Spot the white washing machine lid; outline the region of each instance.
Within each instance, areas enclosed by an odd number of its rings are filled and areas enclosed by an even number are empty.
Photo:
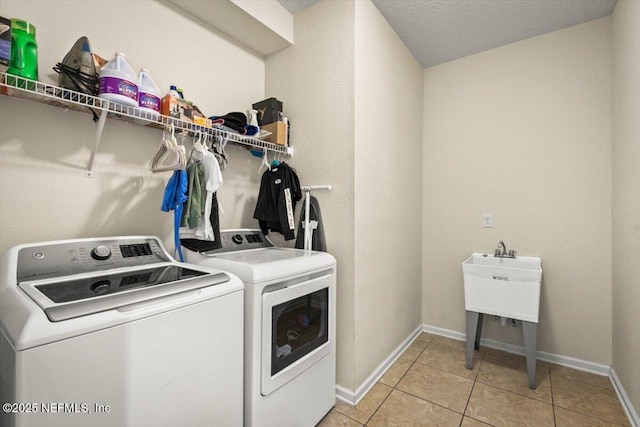
[[[0,256],[0,330],[17,351],[54,342],[182,308],[245,289],[242,281],[236,276],[206,267],[175,262],[159,239],[152,236],[126,236],[109,238],[79,239],[14,246]],[[109,257],[91,255],[96,247],[112,249]],[[108,292],[103,286],[107,280],[112,285],[127,288],[121,292]],[[178,277],[155,277],[175,274],[177,269],[194,272]],[[149,243],[149,250],[131,254],[128,249],[141,247]],[[94,290],[95,296],[85,295]]]
[[[217,254],[193,252],[187,249],[183,249],[186,261],[190,263],[210,267],[235,274],[246,283],[262,283],[281,280],[333,267],[337,264],[333,256],[325,252],[307,251],[291,248],[267,247],[263,248]]]

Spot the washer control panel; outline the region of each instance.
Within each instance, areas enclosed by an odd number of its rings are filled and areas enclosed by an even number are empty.
[[[79,240],[42,243],[22,248],[18,253],[17,272],[17,281],[36,280],[53,278],[95,271],[165,262],[172,260],[156,238],[136,237],[138,238],[120,238],[86,239]]]
[[[222,248],[206,252],[209,254],[217,254],[235,251],[254,249],[274,246],[272,242],[267,238],[261,230],[257,229],[236,229],[232,230],[221,230],[221,240]]]

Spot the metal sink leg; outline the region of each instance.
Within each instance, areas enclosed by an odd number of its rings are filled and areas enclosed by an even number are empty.
[[[484,314],[470,311],[466,311],[466,368],[470,370],[473,368],[473,350],[479,350]]]
[[[521,320],[524,342],[529,384],[529,389],[536,389],[536,362],[537,328],[537,323],[522,321]]]

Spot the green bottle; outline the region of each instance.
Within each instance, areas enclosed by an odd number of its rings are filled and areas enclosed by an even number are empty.
[[[9,67],[6,73],[33,80],[38,80],[38,68],[36,34],[36,30],[35,26],[23,20],[11,18],[11,58]]]

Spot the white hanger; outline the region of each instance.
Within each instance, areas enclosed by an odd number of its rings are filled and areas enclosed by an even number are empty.
[[[262,172],[262,167],[265,166],[266,166],[267,170],[271,170],[271,166],[267,158],[267,149],[265,148],[263,148],[263,154],[261,163],[258,170],[258,174],[261,174]]]
[[[150,163],[149,169],[153,172],[160,172],[185,168],[187,163],[185,147],[183,145],[179,145],[175,137],[175,132],[173,124],[171,124],[163,129],[163,136],[159,150],[153,158]],[[170,158],[172,162],[167,163]]]
[[[203,138],[201,131],[196,131],[198,132],[194,135],[194,139],[198,138],[193,144],[192,148],[190,152],[189,160],[197,161],[201,161],[204,157],[204,153],[206,149],[201,142]]]

